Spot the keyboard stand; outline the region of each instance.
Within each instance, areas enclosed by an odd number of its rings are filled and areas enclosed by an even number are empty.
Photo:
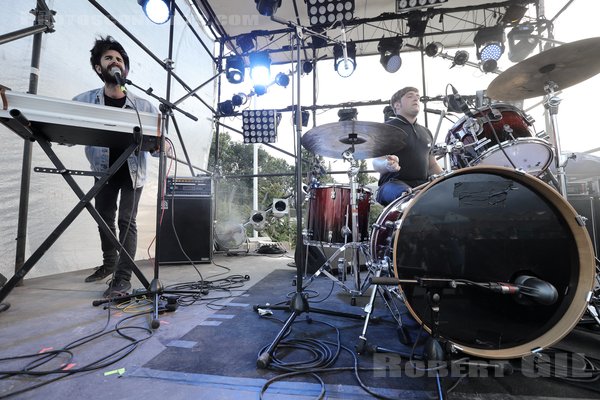
[[[106,183],[126,161],[129,156],[142,146],[143,137],[140,133],[139,127],[134,128],[132,134],[135,139],[109,169],[106,174],[94,173],[99,179],[88,192],[84,193],[73,177],[72,174],[83,175],[67,169],[52,149],[50,141],[31,124],[26,117],[17,110],[12,109],[10,114],[13,118],[6,121],[0,120],[7,127],[23,138],[37,142],[57,169],[53,172],[60,173],[80,200],[43,242],[24,263],[20,269],[0,289],[0,302],[5,299],[12,290],[18,284],[77,217],[85,207],[97,223],[99,227],[107,236],[115,246],[120,247],[119,241],[91,203],[92,200]],[[121,251],[120,258],[124,257],[144,287],[149,290],[151,285],[126,251]],[[40,127],[40,123],[36,123],[35,127]]]

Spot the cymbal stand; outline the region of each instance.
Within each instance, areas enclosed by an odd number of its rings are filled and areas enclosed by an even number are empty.
[[[555,157],[556,168],[558,179],[558,189],[560,194],[566,199],[567,197],[567,186],[564,165],[562,161],[562,155],[557,117],[558,111],[558,107],[561,101],[555,94],[559,86],[554,81],[548,81],[544,86],[544,90],[547,94],[544,100],[544,107],[549,111],[551,119],[553,144],[556,152]]]

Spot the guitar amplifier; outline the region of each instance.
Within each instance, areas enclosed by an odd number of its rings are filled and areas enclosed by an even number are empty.
[[[159,230],[160,234],[158,259],[159,263],[164,265],[175,264],[208,263],[212,261],[213,249],[213,206],[212,181],[210,177],[193,177],[177,178],[167,177],[166,196],[162,204],[163,212],[162,222]]]

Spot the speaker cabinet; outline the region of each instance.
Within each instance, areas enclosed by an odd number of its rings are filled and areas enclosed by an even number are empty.
[[[189,264],[190,260],[194,263],[206,263],[211,262],[213,249],[213,231],[212,226],[213,202],[212,197],[186,196],[168,196],[165,200],[166,207],[160,228],[159,252],[158,256],[159,264]],[[181,248],[177,240],[181,243]]]
[[[568,201],[578,213],[587,219],[586,223],[586,227],[593,244],[596,255],[597,257],[599,255],[600,247],[600,200],[597,196],[583,195],[568,195],[567,198]]]

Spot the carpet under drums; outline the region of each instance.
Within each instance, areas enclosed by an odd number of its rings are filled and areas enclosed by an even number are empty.
[[[295,290],[292,281],[295,277],[295,269],[275,270],[250,289],[184,335],[164,344],[167,348],[141,368],[138,374],[160,379],[189,380],[194,384],[245,388],[258,391],[266,381],[283,373],[272,369],[280,363],[296,363],[307,368],[316,360],[329,360],[328,372],[315,372],[325,382],[328,398],[368,398],[373,396],[360,388],[354,366],[358,364],[358,374],[363,383],[375,393],[394,398],[431,398],[436,386],[432,373],[413,368],[407,361],[412,354],[416,367],[423,367],[421,342],[427,337],[402,304],[399,304],[407,334],[416,346],[401,344],[395,322],[378,295],[373,315],[380,321],[370,323],[366,336],[370,347],[398,351],[402,356],[392,353],[376,352],[354,353],[363,327],[363,320],[320,313],[321,310],[362,315],[368,297],[359,297],[355,306],[351,305],[350,296],[325,276],[318,277],[307,290],[311,312],[299,314],[275,353],[276,359],[267,370],[256,367],[257,356],[276,338],[290,312],[274,309],[271,316],[261,316],[253,310],[255,305],[262,305],[264,310],[270,310],[268,304],[273,305],[286,301]],[[491,360],[474,360],[478,366],[463,365],[455,368],[441,368],[445,386],[452,388],[449,396],[457,398],[498,395],[502,398],[513,396],[532,396],[566,398],[597,398],[600,391],[600,385],[594,382],[589,383],[594,374],[579,365],[583,358],[576,354],[599,358],[598,333],[576,329],[555,347],[565,350],[552,355],[554,361],[547,361],[544,357],[534,360],[538,363],[547,364],[548,368],[532,365],[534,361],[508,360],[503,369],[482,368]],[[267,390],[272,395],[274,390],[280,393],[314,396],[318,395],[320,387],[312,374],[302,374],[282,381]],[[577,375],[569,381],[557,379],[553,376],[575,371]]]

